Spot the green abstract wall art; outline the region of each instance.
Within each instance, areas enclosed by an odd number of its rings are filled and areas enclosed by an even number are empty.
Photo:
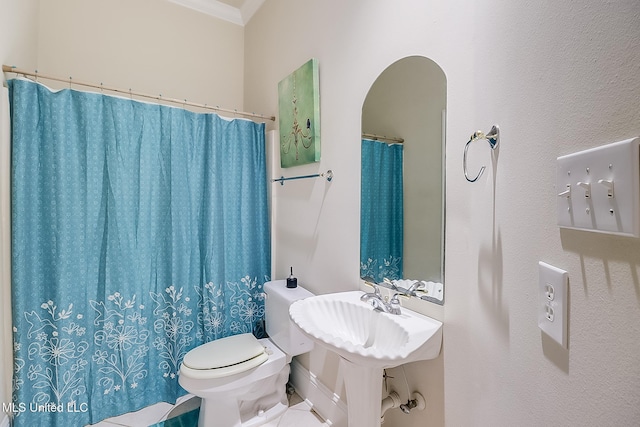
[[[305,164],[316,162],[320,161],[320,112],[319,89],[318,60],[311,59],[284,79],[278,83],[279,111],[280,152],[281,167],[285,168]]]

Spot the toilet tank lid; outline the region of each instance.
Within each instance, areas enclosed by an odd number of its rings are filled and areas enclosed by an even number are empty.
[[[223,338],[198,346],[187,353],[184,358],[183,363],[188,367],[194,369],[214,369],[221,368],[241,363],[254,358],[265,352],[265,349],[251,333],[246,333]]]

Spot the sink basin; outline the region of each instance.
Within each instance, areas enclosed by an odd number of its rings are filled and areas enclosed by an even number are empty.
[[[297,326],[317,343],[338,354],[343,358],[358,365],[374,368],[388,368],[415,361],[436,358],[440,352],[442,339],[442,323],[436,320],[404,308],[399,316],[377,311],[369,304],[359,300],[364,292],[354,291],[321,295],[308,298],[294,302],[290,307],[290,317]]]
[[[404,308],[399,316],[375,311],[372,306],[359,299],[364,293],[360,291],[353,291],[315,296],[294,302],[289,309],[290,318],[304,333],[320,345],[339,355],[344,377],[348,408],[348,427],[379,427],[381,423],[381,403],[383,370],[411,362],[436,358],[440,354],[442,339],[442,323],[436,320]]]

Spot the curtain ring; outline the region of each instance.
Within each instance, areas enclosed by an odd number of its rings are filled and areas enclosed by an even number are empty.
[[[475,178],[471,179],[468,174],[467,167],[467,153],[470,143],[474,141],[483,139],[487,140],[492,150],[495,150],[499,143],[499,128],[497,125],[493,125],[490,131],[486,135],[482,131],[478,131],[473,134],[470,139],[466,144],[464,149],[463,162],[463,169],[465,178],[469,182],[475,182],[481,177],[487,167],[483,165],[478,173]]]

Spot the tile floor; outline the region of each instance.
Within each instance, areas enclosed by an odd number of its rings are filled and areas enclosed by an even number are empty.
[[[290,401],[289,409],[278,419],[264,425],[264,427],[299,427],[303,426],[308,427],[315,427],[328,426],[311,408],[311,407],[307,402],[300,399],[300,402],[292,405]]]
[[[113,417],[92,426],[97,427],[147,427],[158,423],[167,419],[175,417],[199,407],[200,399],[189,396],[184,396],[175,406],[167,403],[161,403],[148,407],[136,412]],[[289,404],[289,409],[279,418],[264,425],[264,427],[323,427],[328,426],[312,409],[310,405],[295,393],[290,397]]]

